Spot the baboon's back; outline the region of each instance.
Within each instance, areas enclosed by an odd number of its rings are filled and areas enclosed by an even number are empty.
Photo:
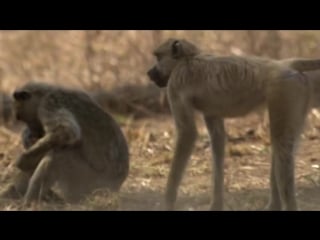
[[[119,126],[112,116],[103,110],[88,96],[84,93],[79,91],[60,89],[56,89],[47,95],[44,101],[54,102],[54,105],[68,109],[75,117],[80,125],[82,134],[81,150],[93,168],[103,171],[110,167],[112,174],[119,175],[127,174],[128,168],[128,148],[126,140]],[[115,169],[120,170],[116,173]]]

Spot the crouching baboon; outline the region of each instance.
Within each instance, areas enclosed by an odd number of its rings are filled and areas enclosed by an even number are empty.
[[[157,59],[156,65],[149,70],[147,74],[154,83],[160,87],[167,87],[167,91],[171,109],[177,130],[177,138],[175,150],[167,184],[165,201],[167,210],[174,209],[178,188],[197,136],[197,131],[194,119],[194,110],[200,111],[203,115],[210,136],[213,159],[214,159],[212,179],[213,185],[213,200],[211,204],[211,210],[223,210],[224,174],[223,168],[225,151],[225,137],[224,118],[243,116],[264,106],[268,109],[272,147],[272,164],[270,176],[270,183],[271,191],[268,209],[273,210],[296,210],[297,206],[295,194],[294,155],[306,115],[310,108],[318,104],[320,82],[302,72],[320,69],[320,59],[287,59],[279,61],[251,56],[244,57],[234,56],[216,56],[204,53],[192,43],[182,39],[169,39],[154,50],[153,54]]]
[[[22,135],[23,144],[26,149],[14,164],[21,170],[14,182],[3,195],[10,195],[13,191],[25,197],[26,204],[38,198],[44,197],[51,192],[51,188],[55,183],[61,192],[64,200],[68,202],[80,201],[84,196],[99,188],[106,188],[112,191],[118,191],[128,175],[129,165],[129,154],[126,140],[120,128],[111,116],[102,110],[92,99],[82,92],[74,90],[56,87],[42,83],[28,83],[13,93],[14,102],[15,117],[27,125]]]

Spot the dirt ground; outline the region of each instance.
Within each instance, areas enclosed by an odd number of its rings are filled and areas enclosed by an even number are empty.
[[[175,133],[172,116],[161,116],[158,118],[144,119],[137,121],[126,119],[121,120],[122,128],[127,138],[130,148],[130,175],[121,189],[120,193],[111,195],[106,192],[99,192],[88,197],[82,204],[72,205],[46,202],[38,203],[25,208],[20,201],[6,200],[0,200],[0,210],[128,210],[132,211],[145,210],[163,210],[163,195],[167,178],[174,145]],[[251,115],[244,118],[227,120],[226,125],[228,133],[227,151],[225,165],[225,210],[262,210],[267,203],[269,191],[270,147],[267,134],[256,134],[261,119],[255,115]],[[208,210],[211,198],[211,156],[209,138],[201,118],[198,118],[198,126],[199,136],[191,159],[186,170],[179,192],[177,203],[177,210]],[[301,143],[296,156],[296,179],[298,204],[301,210],[320,210],[320,154],[318,147],[320,142],[319,121],[311,120],[301,139]],[[14,170],[12,163],[22,150],[19,138],[19,128],[9,130],[1,126],[0,131],[0,191],[9,183]]]

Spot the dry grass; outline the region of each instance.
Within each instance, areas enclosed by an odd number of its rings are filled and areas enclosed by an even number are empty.
[[[157,119],[147,119],[136,121],[122,120],[122,128],[128,140],[130,147],[131,161],[130,174],[119,193],[113,194],[103,190],[99,190],[79,204],[75,205],[45,202],[38,203],[27,207],[23,206],[21,201],[1,200],[0,205],[1,210],[134,210],[163,210],[162,200],[174,145],[174,127],[172,119],[168,116]],[[259,120],[258,116],[253,115],[242,119],[227,121],[229,137],[225,167],[225,210],[262,210],[268,199],[270,157],[270,148],[267,140],[256,136],[253,126],[257,126]],[[203,123],[199,117],[198,121],[199,129],[199,138],[180,187],[177,205],[177,210],[205,210],[209,207],[211,195],[211,156],[209,140]],[[320,139],[314,136],[314,129],[307,129],[298,152],[296,162],[296,170],[297,192],[299,204],[302,210],[320,210],[320,157],[317,149]],[[1,149],[0,147],[1,189],[8,183],[13,170],[10,164],[21,150],[17,133],[4,130],[0,132]],[[317,126],[314,122],[311,126]],[[308,137],[310,133],[313,137]]]

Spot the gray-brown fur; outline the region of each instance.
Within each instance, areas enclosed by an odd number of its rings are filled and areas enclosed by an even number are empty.
[[[15,91],[14,96],[15,100],[14,105],[17,119],[22,121],[28,125],[22,135],[24,145],[26,150],[16,162],[16,166],[21,170],[28,182],[28,187],[16,187],[25,196],[25,200],[29,202],[39,197],[40,193],[46,194],[56,182],[66,201],[77,201],[81,199],[87,194],[98,188],[107,188],[113,191],[118,191],[128,175],[129,165],[129,155],[126,140],[120,128],[110,115],[102,110],[92,99],[82,92],[73,90],[60,88],[41,83],[30,83]],[[16,180],[15,186],[23,186],[26,180]]]
[[[224,118],[242,116],[267,106],[269,113],[272,148],[272,164],[270,176],[271,193],[268,208],[272,210],[297,210],[295,193],[294,164],[294,155],[303,126],[306,115],[310,108],[319,104],[319,95],[320,79],[302,72],[320,69],[320,60],[294,59],[274,60],[256,57],[216,56],[204,53],[193,44],[185,40],[169,39],[154,51],[157,61],[156,65],[148,71],[148,77],[160,87],[167,87],[168,96],[178,135],[173,159],[166,189],[166,209],[174,209],[178,188],[182,178],[185,167],[190,156],[197,137],[197,131],[194,119],[194,110],[199,111],[203,114],[212,143],[213,167],[213,200],[211,206],[211,210],[223,210],[223,170],[225,139]]]
[[[151,83],[146,85],[141,85],[129,84],[113,88],[107,91],[103,90],[94,91],[89,93],[92,98],[104,109],[107,111],[115,113],[120,114],[130,115],[135,118],[149,117],[161,113],[169,113],[169,108],[167,100],[166,102],[165,92],[164,92],[156,86]]]

